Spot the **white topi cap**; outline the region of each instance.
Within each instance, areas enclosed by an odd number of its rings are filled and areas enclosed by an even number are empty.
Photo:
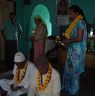
[[[25,61],[25,57],[23,53],[21,52],[17,52],[14,57],[14,62],[21,62]]]

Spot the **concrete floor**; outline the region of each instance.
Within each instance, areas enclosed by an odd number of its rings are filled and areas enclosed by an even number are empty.
[[[80,91],[79,96],[95,96],[95,69],[86,69],[84,73],[81,75],[80,86]]]

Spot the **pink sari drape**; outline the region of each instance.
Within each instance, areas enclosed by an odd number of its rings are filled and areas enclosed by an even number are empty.
[[[35,40],[34,47],[34,54],[35,52],[34,57],[34,63],[40,55],[41,54],[43,54],[45,52],[44,47],[44,43],[41,41],[37,42],[39,41],[36,42]]]
[[[37,59],[37,57],[38,59],[41,54],[45,54],[45,43],[47,35],[47,29],[43,22],[41,22],[37,27],[35,31],[33,44],[34,48],[34,63],[35,63]]]

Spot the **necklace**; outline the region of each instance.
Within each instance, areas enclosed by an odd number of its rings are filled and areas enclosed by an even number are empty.
[[[41,74],[38,70],[38,79],[37,86],[40,91],[44,91],[46,88],[51,78],[52,71],[52,67],[50,63],[49,65],[49,68],[47,74],[46,73],[46,78],[43,84],[41,83],[42,77],[41,78]]]
[[[67,29],[64,34],[67,39],[70,39],[70,36],[72,31],[78,22],[79,20],[83,19],[83,16],[81,15],[77,16],[76,18],[70,25]]]
[[[15,81],[16,79],[16,84],[19,84],[23,79],[25,75],[27,67],[27,65],[26,63],[23,69],[22,68],[21,77],[20,74],[20,70],[17,66],[16,71],[16,76]]]

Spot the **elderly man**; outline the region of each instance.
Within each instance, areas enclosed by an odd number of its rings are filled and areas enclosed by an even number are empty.
[[[35,63],[36,67],[34,71],[34,75],[32,76],[31,77],[30,87],[28,96],[60,96],[60,92],[61,86],[60,81],[60,77],[59,73],[55,70],[49,62],[45,55],[40,55],[38,59],[37,59]]]
[[[34,66],[33,64],[28,61],[26,61],[25,57],[22,52],[18,52],[15,54],[14,61],[15,63],[13,71],[14,78],[12,80],[8,80],[6,79],[0,80],[0,85],[2,89],[6,91],[8,96],[22,96],[22,94],[24,94],[28,92],[29,83],[30,73],[32,76],[35,67]]]

